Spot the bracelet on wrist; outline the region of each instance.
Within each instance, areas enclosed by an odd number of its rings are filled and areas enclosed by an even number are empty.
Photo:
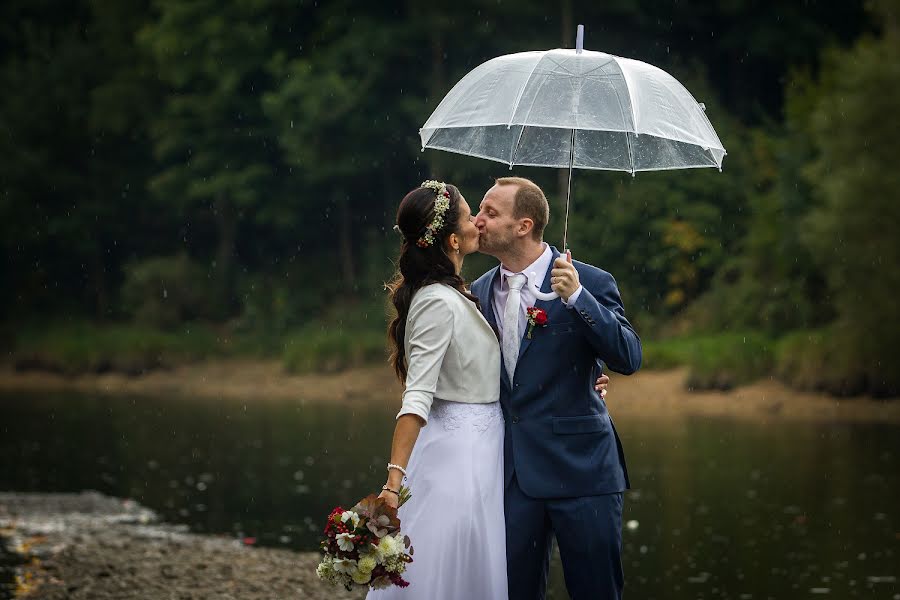
[[[407,473],[405,469],[399,465],[394,464],[392,463],[388,463],[387,466],[387,470],[389,471],[393,469],[398,471],[401,472],[404,477],[406,477]]]
[[[387,491],[393,493],[399,497],[400,496],[400,492],[396,490],[390,488],[386,485],[385,484],[382,488],[383,491]]]

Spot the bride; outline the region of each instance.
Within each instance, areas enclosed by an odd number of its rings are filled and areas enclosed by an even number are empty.
[[[402,529],[411,539],[416,552],[404,575],[410,587],[370,591],[367,599],[411,598],[448,599],[507,598],[505,531],[503,515],[503,419],[499,403],[500,349],[495,333],[480,312],[477,298],[469,293],[460,274],[464,256],[478,250],[479,235],[469,206],[455,186],[428,180],[401,200],[397,215],[397,228],[403,238],[397,273],[389,287],[397,315],[388,328],[393,349],[391,361],[405,388],[393,438],[387,481],[380,496],[396,507],[404,474],[413,496],[398,511]]]
[[[406,588],[392,587],[368,592],[368,600],[412,599],[446,600],[507,599],[507,579],[503,484],[503,453],[504,423],[499,401],[501,353],[496,333],[483,317],[477,298],[469,292],[460,274],[464,257],[479,249],[479,234],[469,206],[456,186],[428,180],[402,198],[397,215],[397,229],[403,238],[397,273],[388,287],[397,315],[389,325],[389,338],[393,349],[391,361],[399,379],[405,384],[402,406],[396,420],[387,480],[379,496],[396,508],[404,478],[413,496],[398,510],[403,532],[410,537],[416,552],[403,577],[411,584]],[[605,396],[605,381],[598,380],[598,388]]]

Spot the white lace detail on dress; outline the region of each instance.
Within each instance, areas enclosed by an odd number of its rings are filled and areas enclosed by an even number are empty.
[[[451,431],[466,427],[473,431],[482,433],[495,426],[503,426],[503,417],[499,402],[473,404],[440,400],[435,398],[430,410],[429,421],[438,424],[446,430]]]

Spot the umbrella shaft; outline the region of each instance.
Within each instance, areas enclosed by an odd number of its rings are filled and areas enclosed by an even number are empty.
[[[576,129],[573,129],[571,138],[569,168],[566,203],[563,240],[562,249],[564,253],[567,249],[567,231],[568,225],[569,205],[571,194],[571,186],[574,160],[575,138]]]

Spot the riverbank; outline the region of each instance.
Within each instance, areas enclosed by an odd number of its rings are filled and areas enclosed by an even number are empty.
[[[229,538],[191,534],[185,528],[161,523],[153,512],[131,501],[108,497],[95,492],[78,494],[46,494],[0,493],[0,541],[8,554],[19,559],[15,571],[14,590],[6,590],[7,597],[43,599],[128,599],[159,600],[175,598],[206,599],[245,599],[298,598],[316,600],[347,600],[365,597],[364,589],[350,592],[323,584],[314,573],[319,554],[248,546]]]
[[[334,374],[309,374],[297,375],[286,373],[277,360],[222,360],[198,363],[132,376],[113,373],[67,376],[39,371],[18,372],[9,367],[0,368],[0,392],[73,392],[119,396],[131,395],[182,397],[199,400],[255,402],[273,401],[361,403],[398,404],[402,389],[387,366],[365,367]],[[822,394],[797,391],[773,379],[765,379],[726,391],[693,391],[686,389],[687,369],[643,371],[629,377],[613,374],[607,402],[615,418],[643,417],[678,418],[697,416],[728,417],[764,422],[784,420],[900,423],[900,401],[864,397],[838,398]]]

